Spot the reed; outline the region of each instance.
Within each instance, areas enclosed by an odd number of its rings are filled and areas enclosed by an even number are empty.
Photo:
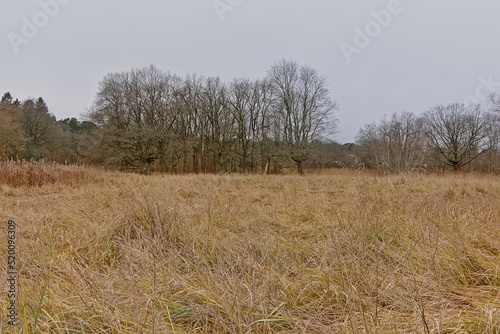
[[[64,165],[56,163],[51,163],[44,161],[35,161],[4,159],[0,159],[0,185],[6,185],[14,187],[20,187],[24,186],[31,187],[39,187],[50,184],[59,184],[74,185],[93,181],[96,177],[96,171],[88,167],[76,165]]]

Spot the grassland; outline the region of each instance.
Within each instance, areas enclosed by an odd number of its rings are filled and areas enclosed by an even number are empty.
[[[394,333],[500,333],[500,177],[466,174],[378,176],[370,173],[338,170],[306,175],[256,176],[223,175],[149,176],[98,171],[79,167],[35,166],[23,182],[15,182],[25,166],[3,163],[0,168],[0,220],[5,228],[8,219],[15,219],[18,225],[18,266],[20,271],[19,326],[16,330],[7,325],[5,311],[8,301],[5,293],[0,301],[2,329],[6,333]],[[3,251],[0,273],[1,291],[6,292],[6,251]],[[46,176],[44,181],[25,181]]]

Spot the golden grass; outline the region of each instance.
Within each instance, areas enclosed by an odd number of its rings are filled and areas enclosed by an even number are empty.
[[[332,171],[304,176],[146,176],[104,172],[94,182],[68,186],[52,183],[41,187],[0,186],[0,222],[15,219],[20,227],[18,239],[21,298],[25,311],[23,329],[30,333],[407,333],[500,333],[500,178],[492,176],[460,175],[427,175],[383,176],[345,171]],[[2,314],[3,331],[12,332]],[[1,302],[4,311],[8,300],[4,298]],[[1,276],[7,272],[2,264]],[[37,312],[37,327],[33,329]]]
[[[58,184],[73,185],[83,183],[92,182],[96,176],[96,172],[92,169],[84,166],[68,165],[63,165],[55,163],[48,163],[43,161],[39,162],[33,161],[0,159],[0,185],[6,185],[14,187],[20,187],[24,186],[31,187],[40,187],[49,184]]]

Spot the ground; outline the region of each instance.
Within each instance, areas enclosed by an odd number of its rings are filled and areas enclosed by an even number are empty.
[[[49,166],[41,171],[22,174],[24,182],[16,184],[0,171],[0,220],[4,229],[4,257],[0,269],[4,293],[1,322],[5,332],[50,333],[495,333],[500,332],[500,177],[469,174],[424,174],[385,176],[372,173],[341,170],[309,172],[305,175],[253,176],[227,175],[149,176],[100,171],[86,168]],[[17,265],[19,272],[19,288],[17,329],[7,324],[7,222],[10,218],[17,222]],[[58,174],[41,182],[29,181],[41,173]]]

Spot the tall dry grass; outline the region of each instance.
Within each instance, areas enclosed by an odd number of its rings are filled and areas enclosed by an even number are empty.
[[[500,332],[500,206],[500,179],[492,176],[456,175],[434,175],[380,176],[343,171],[304,176],[144,176],[103,172],[101,181],[77,186],[46,185],[42,187],[23,187],[1,186],[0,222],[15,218],[19,226],[20,302],[25,309],[17,332],[42,333],[494,333]],[[2,314],[3,332],[12,332]],[[3,276],[6,271],[2,264],[0,271]],[[5,298],[0,301],[5,311]]]
[[[6,185],[14,187],[20,187],[24,186],[31,187],[40,187],[49,184],[57,184],[74,185],[82,183],[86,183],[94,181],[97,175],[96,171],[88,167],[73,165],[64,165],[56,163],[51,163],[43,161],[30,161],[24,160],[0,159],[0,185]]]

